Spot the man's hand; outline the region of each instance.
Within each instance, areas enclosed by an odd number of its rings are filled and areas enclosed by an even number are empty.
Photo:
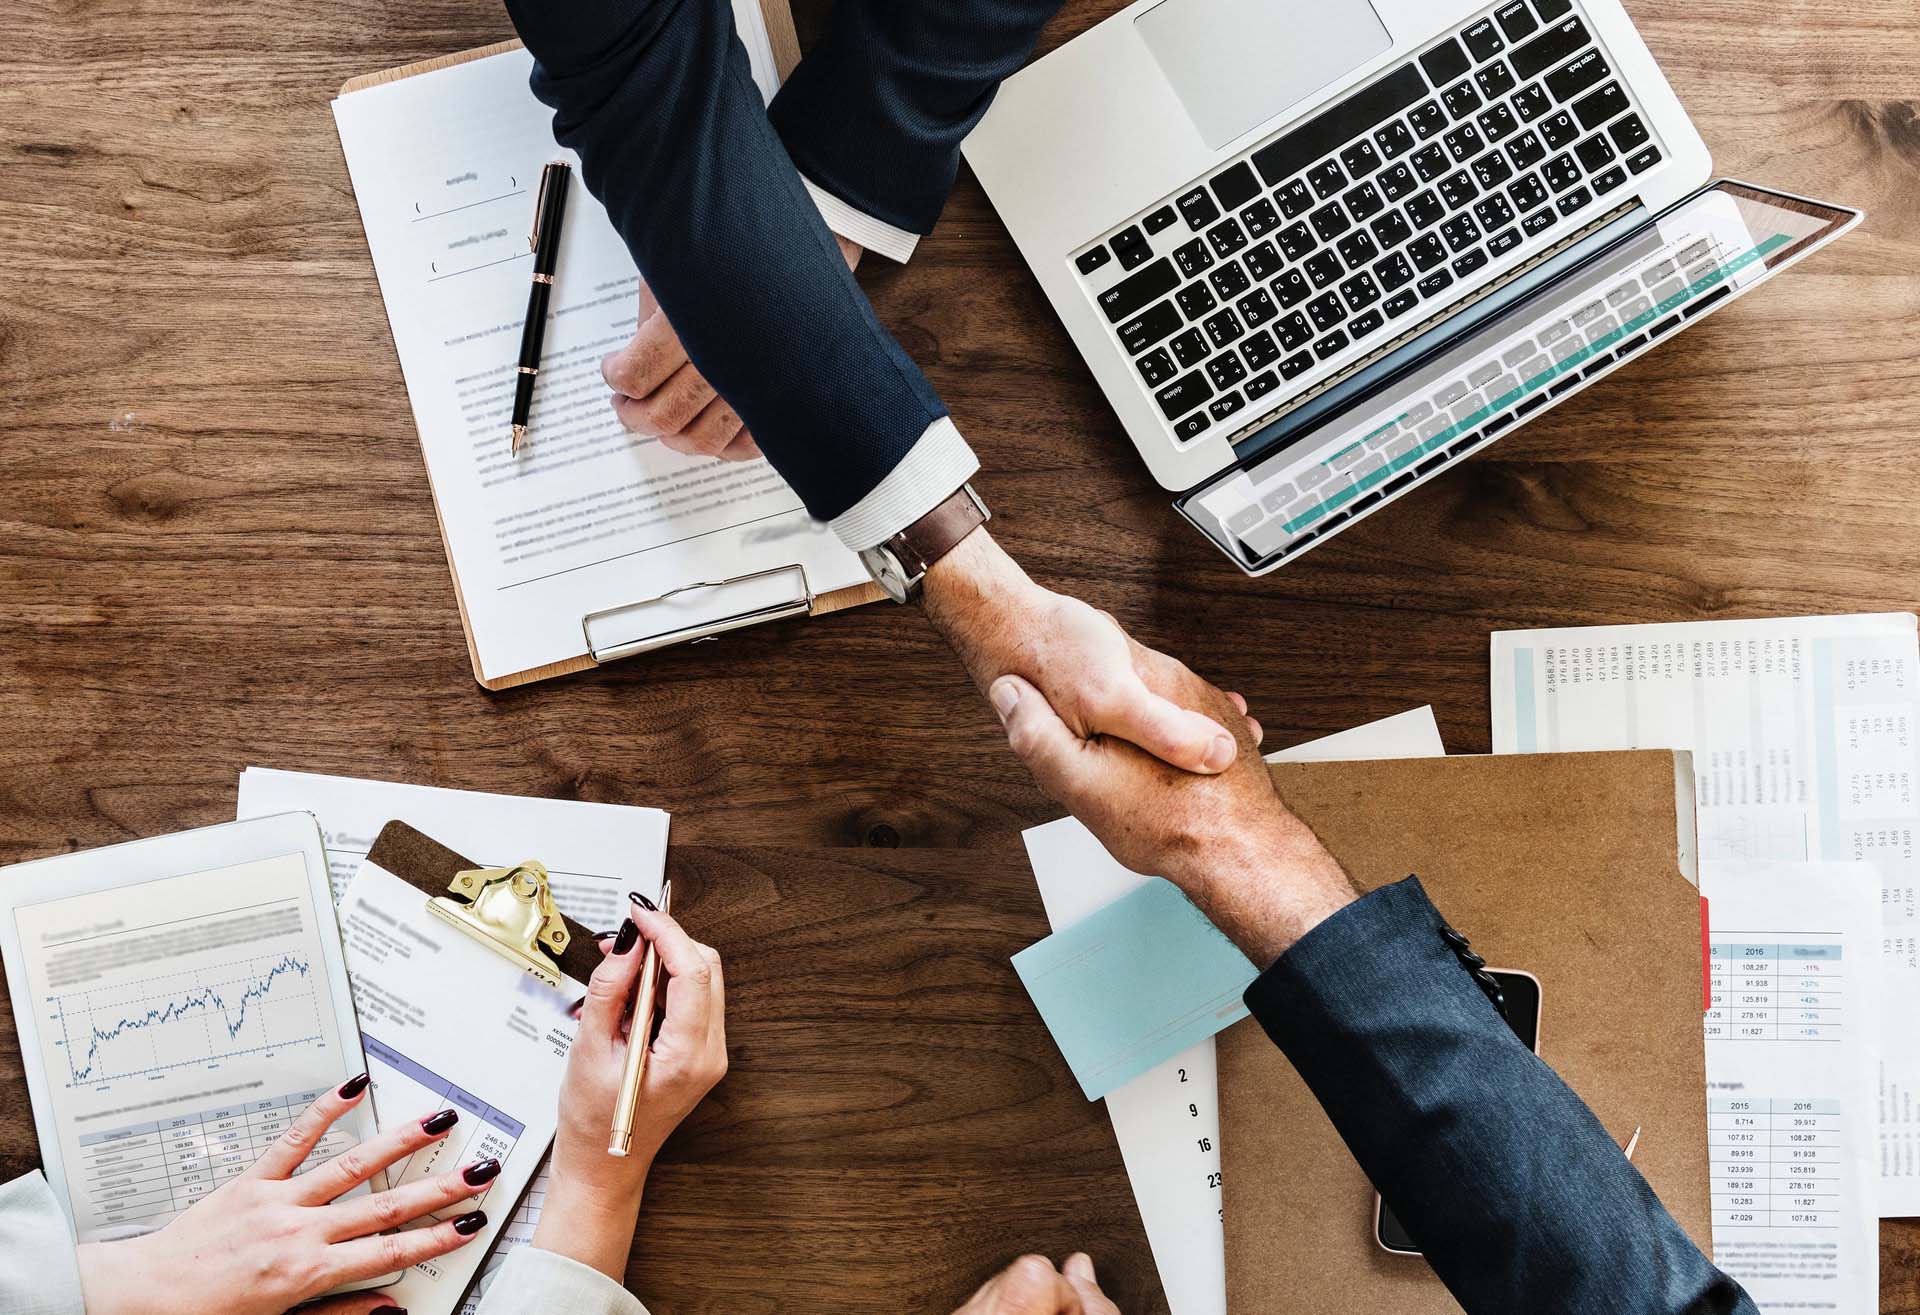
[[[1016,674],[994,681],[988,697],[1007,728],[1010,744],[1045,790],[1080,819],[1119,861],[1138,872],[1163,876],[1178,885],[1261,968],[1274,960],[1310,929],[1358,896],[1350,880],[1310,830],[1280,800],[1248,730],[1232,767],[1216,776],[1200,776],[1175,770],[1126,744],[1076,734],[1040,689]],[[1184,705],[1204,709],[1225,723],[1258,726],[1243,716],[1245,703],[1183,670],[1171,696]]]
[[[729,403],[720,398],[690,361],[685,348],[644,281],[639,290],[639,325],[630,343],[602,359],[602,375],[613,392],[612,404],[624,428],[658,437],[662,444],[677,452],[732,461],[755,459],[763,454]],[[864,249],[842,238],[835,238],[850,270],[856,267]]]
[[[1098,1288],[1091,1259],[1081,1252],[1068,1257],[1060,1272],[1043,1256],[1025,1255],[988,1281],[955,1315],[1119,1315],[1118,1308]]]
[[[1193,678],[1182,663],[1134,642],[1111,617],[1070,596],[1053,593],[1034,583],[982,527],[930,568],[924,588],[925,611],[953,646],[984,694],[1001,675],[1020,675],[1043,691],[1067,726],[1079,738],[1115,736],[1186,772],[1218,773],[1230,767],[1238,751],[1235,728],[1257,746],[1262,730],[1236,711],[1227,711],[1224,722],[1182,706],[1166,695]]]

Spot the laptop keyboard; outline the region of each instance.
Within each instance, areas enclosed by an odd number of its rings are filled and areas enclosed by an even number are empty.
[[[1392,340],[1402,330],[1517,267],[1538,250],[1625,198],[1627,182],[1664,158],[1648,125],[1571,0],[1510,0],[1444,37],[1312,119],[1257,147],[1182,194],[1147,210],[1074,258],[1078,272],[1177,442],[1237,428]]]
[[[1702,236],[1640,254],[1580,295],[1493,332],[1392,400],[1384,413],[1358,414],[1352,427],[1310,456],[1285,455],[1224,477],[1196,500],[1243,549],[1237,558],[1261,562],[1282,554],[1291,559],[1397,495],[1658,342],[1732,295],[1739,281],[1788,239],[1778,236],[1744,249]]]

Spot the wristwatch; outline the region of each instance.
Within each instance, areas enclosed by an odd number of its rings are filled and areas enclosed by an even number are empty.
[[[991,517],[989,511],[970,485],[965,485],[906,528],[882,543],[861,552],[860,556],[873,578],[894,602],[904,604],[917,599],[927,570]]]

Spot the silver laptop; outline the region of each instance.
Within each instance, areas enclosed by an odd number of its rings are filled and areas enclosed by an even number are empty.
[[[1141,0],[1007,80],[964,152],[1149,468],[1184,515],[1253,575],[1282,565],[1848,230],[1860,212],[1711,177],[1708,151],[1617,0],[1511,0],[1491,6],[1438,0]]]

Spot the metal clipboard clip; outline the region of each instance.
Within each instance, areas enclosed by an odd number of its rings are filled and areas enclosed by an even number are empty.
[[[433,916],[462,930],[548,986],[558,989],[562,983],[558,963],[569,941],[569,934],[551,896],[548,872],[540,862],[530,860],[509,868],[476,869],[457,872],[449,886],[449,894],[431,898],[426,906]]]
[[[706,639],[757,624],[813,613],[816,600],[803,565],[794,563],[716,581],[692,583],[640,601],[590,613],[581,618],[587,655],[597,665],[683,643]],[[691,601],[685,597],[700,591],[721,590],[789,576],[793,587],[760,599],[743,610],[718,617],[709,617],[676,625],[671,623],[673,607]],[[654,608],[668,614],[668,628],[600,647],[594,639],[594,623],[617,617],[632,617]]]

